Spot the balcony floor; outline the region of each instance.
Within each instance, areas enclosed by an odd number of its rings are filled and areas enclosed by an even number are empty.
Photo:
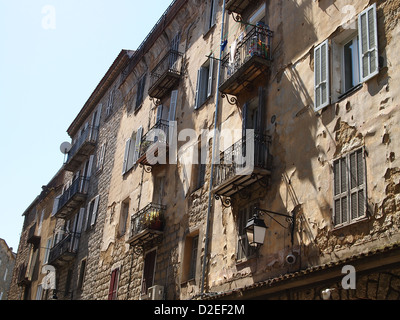
[[[271,175],[271,172],[272,171],[257,167],[254,167],[253,171],[242,171],[228,179],[219,185],[214,187],[213,191],[215,195],[227,197],[232,197],[236,193],[246,188],[261,179],[267,176]]]
[[[242,14],[247,7],[248,6],[253,2],[255,1],[253,0],[229,0],[231,1],[227,1],[226,8],[227,11],[232,12],[239,14]]]
[[[148,229],[146,229],[141,232],[129,238],[127,241],[131,246],[145,246],[146,244],[151,242],[160,237],[162,237],[163,233],[163,231]]]
[[[167,71],[155,82],[149,90],[148,93],[150,97],[158,99],[161,99],[171,90],[178,84],[181,76],[180,74],[175,72]]]
[[[57,211],[55,215],[57,218],[66,219],[79,208],[80,208],[81,204],[86,200],[87,196],[87,194],[83,193],[78,193],[73,196]]]
[[[159,142],[155,142],[137,161],[137,163],[138,163],[145,166],[152,166],[160,164],[158,161],[156,164],[150,164],[147,158],[147,152],[150,152],[152,155],[153,153],[155,157],[159,157],[159,148],[161,145],[164,149],[166,153],[165,157],[166,161],[165,165],[166,164],[168,163],[168,150],[169,152],[168,144],[163,143]],[[160,153],[160,157],[162,158],[161,155]]]
[[[254,81],[266,71],[271,65],[271,61],[261,57],[255,55],[251,57],[240,67],[227,79],[220,85],[219,90],[222,94],[223,93],[236,96],[245,89],[251,87]]]
[[[95,150],[96,144],[92,142],[85,142],[79,149],[71,158],[72,159],[68,159],[64,166],[65,170],[73,172],[77,171],[79,169],[83,162],[87,160],[88,158],[93,152]]]

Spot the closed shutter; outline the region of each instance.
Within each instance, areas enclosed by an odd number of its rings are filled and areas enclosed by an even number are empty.
[[[379,73],[378,46],[377,16],[376,13],[376,5],[375,3],[365,10],[359,15],[358,24],[359,40],[360,62],[360,67],[361,71],[360,80],[363,82],[368,80]]]
[[[156,250],[154,250],[146,254],[144,261],[143,279],[142,284],[142,289],[141,293],[143,294],[147,294],[147,290],[153,285],[154,272],[156,259]]]
[[[116,300],[117,298],[118,285],[119,277],[119,268],[118,268],[114,270],[113,269],[111,276],[110,284],[109,289],[108,300]]]
[[[175,121],[176,117],[176,108],[177,104],[178,90],[175,90],[171,92],[171,99],[169,111],[168,120],[171,122]]]
[[[314,85],[315,101],[314,106],[314,110],[317,111],[329,105],[330,82],[329,77],[329,44],[328,39],[314,49],[314,78],[315,82]]]
[[[364,158],[362,149],[350,154],[350,192],[350,202],[351,218],[352,220],[357,219],[364,216],[366,211],[366,199],[364,179],[365,170],[364,167]]]
[[[348,178],[347,169],[346,158],[342,158],[335,161],[334,164],[334,221],[335,225],[339,225],[348,222],[348,183],[347,176]]]
[[[162,118],[163,109],[163,105],[159,105],[157,108],[156,123],[158,123]]]

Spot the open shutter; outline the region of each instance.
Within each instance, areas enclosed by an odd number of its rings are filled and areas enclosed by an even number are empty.
[[[196,93],[195,94],[195,104],[194,109],[198,109],[200,106],[200,83],[201,73],[201,69],[199,69],[197,75]]]
[[[141,141],[142,139],[143,131],[143,127],[139,127],[136,136],[135,146],[133,158],[133,163],[136,163],[140,156]]]
[[[114,270],[113,269],[111,276],[110,284],[109,289],[108,300],[116,300],[117,296],[118,285],[119,275],[119,268],[118,268]]]
[[[207,98],[211,96],[212,92],[213,79],[214,61],[214,60],[211,55],[211,57],[209,59],[208,79],[207,96]]]
[[[157,108],[156,123],[162,119],[163,105],[159,105]]]
[[[330,90],[329,69],[329,44],[328,39],[314,49],[314,68],[315,78],[314,90],[315,96],[314,110],[317,111],[325,107],[330,104],[329,94]]]
[[[211,0],[211,6],[212,4],[211,12],[210,23],[210,27],[212,27],[216,22],[216,13],[218,2],[217,0]]]
[[[91,226],[93,226],[95,224],[97,217],[99,202],[99,195],[95,197],[94,204],[93,211],[91,219]]]
[[[169,111],[168,119],[171,123],[171,121],[175,121],[176,115],[177,98],[178,94],[178,90],[175,90],[171,92],[171,99]]]
[[[81,233],[83,224],[83,219],[85,215],[85,208],[81,208],[79,212],[79,214],[77,226],[76,231],[77,233]]]
[[[125,174],[127,170],[128,164],[129,151],[131,143],[131,139],[126,140],[125,151],[123,163],[123,167],[122,174]]]
[[[365,10],[359,15],[358,24],[359,40],[360,62],[360,67],[361,71],[360,80],[363,82],[368,80],[379,73],[378,46],[377,18],[376,11],[376,5],[375,3]]]
[[[52,211],[51,216],[54,216],[58,210],[59,201],[61,197],[61,195],[58,195],[54,200],[53,207]]]

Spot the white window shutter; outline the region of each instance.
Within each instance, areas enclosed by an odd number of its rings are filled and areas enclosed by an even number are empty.
[[[162,104],[158,106],[157,109],[156,122],[160,121],[162,118],[163,109],[163,105]]]
[[[77,233],[81,233],[83,224],[83,219],[85,215],[85,208],[81,208],[79,212],[79,214],[77,226],[76,231]]]
[[[98,194],[94,200],[94,206],[90,224],[92,227],[95,223],[97,218],[99,203],[99,196]]]
[[[360,79],[362,83],[370,79],[379,73],[378,41],[377,20],[376,7],[376,3],[365,10],[359,15],[358,24],[359,40],[360,62],[360,72],[361,70]]]
[[[53,207],[52,211],[51,216],[54,216],[56,213],[58,209],[59,202],[61,195],[58,195],[54,200]]]
[[[209,59],[208,79],[207,97],[207,98],[211,96],[212,92],[213,78],[214,60],[212,56]]]
[[[128,164],[128,161],[129,151],[131,143],[131,139],[126,140],[125,151],[123,163],[123,168],[122,172],[123,174],[126,173]]]
[[[136,137],[134,153],[133,160],[133,164],[135,164],[139,158],[140,154],[140,150],[142,137],[143,131],[143,127],[139,127],[137,133]]]
[[[200,100],[199,102],[200,94],[200,83],[201,73],[201,69],[199,69],[197,75],[197,82],[196,89],[195,100],[195,104],[194,109],[198,109],[200,106]]]
[[[168,120],[171,121],[175,121],[176,115],[177,98],[178,94],[178,90],[175,90],[171,92],[171,99],[169,111]]]
[[[329,44],[328,39],[314,49],[314,87],[315,98],[314,105],[314,110],[317,111],[329,105],[330,101],[330,75],[329,68],[330,64],[329,57]]]
[[[88,180],[91,176],[93,164],[94,159],[94,155],[91,155],[89,159],[88,169],[86,173],[86,177]]]

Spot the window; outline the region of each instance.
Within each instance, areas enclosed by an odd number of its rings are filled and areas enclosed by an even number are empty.
[[[333,220],[335,226],[339,226],[353,222],[360,218],[365,217],[366,211],[366,196],[365,173],[365,168],[364,149],[362,148],[334,161],[333,165],[334,177],[334,205]]]
[[[119,279],[119,268],[117,268],[112,271],[111,276],[110,284],[109,289],[108,300],[117,300],[118,283]]]
[[[379,73],[376,3],[374,4],[358,15],[358,23],[353,26],[348,28],[333,39],[330,46],[330,41],[326,40],[314,49],[314,110],[317,111],[322,109],[330,104],[331,100],[335,101],[340,99],[346,94],[354,90],[360,84],[370,79]],[[330,49],[332,49],[332,56],[331,54]]]
[[[126,231],[127,221],[129,214],[129,205],[130,203],[129,198],[122,202],[121,212],[120,215],[118,231],[118,236],[120,237],[124,235]]]
[[[237,260],[240,260],[251,257],[255,252],[255,247],[251,247],[249,244],[246,233],[245,228],[249,219],[253,217],[253,211],[256,206],[259,206],[255,202],[239,210],[237,222],[238,230],[238,235],[237,256]]]
[[[78,285],[77,289],[81,291],[83,290],[83,285],[85,276],[86,268],[86,259],[84,259],[81,261],[80,268],[78,281]]]
[[[44,262],[42,263],[47,264],[49,259],[50,250],[52,246],[52,238],[51,236],[48,240],[47,238],[46,247],[45,249]]]
[[[87,230],[92,227],[93,227],[96,222],[98,210],[99,202],[99,195],[97,196],[89,202],[87,209],[86,224],[86,230]]]
[[[102,144],[97,154],[97,161],[96,168],[96,172],[98,172],[102,170],[105,156],[106,148],[106,142]]]
[[[35,300],[42,300],[43,290],[42,286],[40,283],[37,288],[37,290]]]
[[[154,250],[147,253],[146,254],[144,260],[144,267],[143,272],[142,287],[141,294],[143,295],[147,294],[148,289],[153,286],[154,274],[155,270],[156,256],[156,250]]]
[[[198,70],[197,81],[195,101],[195,109],[199,109],[212,94],[213,76],[213,66],[214,60],[211,56],[206,63],[202,65],[200,69]]]
[[[132,168],[139,158],[140,152],[140,148],[142,137],[143,132],[143,128],[141,127],[140,127],[137,132],[134,132],[131,137],[126,142],[125,147],[125,151],[123,165],[123,169],[122,174],[124,174],[128,172]]]
[[[208,6],[207,5],[206,28],[206,32],[214,26],[216,22],[216,13],[218,4],[218,0],[210,0]]]
[[[135,110],[139,109],[142,104],[144,96],[144,91],[146,80],[146,75],[143,75],[141,79],[139,80],[138,85],[136,101]]]
[[[187,234],[185,241],[183,257],[182,274],[182,281],[184,282],[195,279],[196,275],[197,266],[198,258],[198,251],[199,237],[198,230],[188,235]]]

